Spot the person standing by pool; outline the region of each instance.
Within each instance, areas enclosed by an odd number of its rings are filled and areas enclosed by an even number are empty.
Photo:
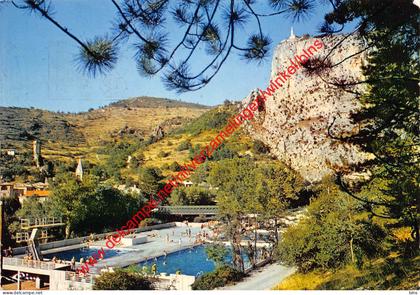
[[[154,276],[155,274],[156,276],[157,271],[157,267],[156,263],[153,263],[152,267],[151,265],[151,270]]]
[[[168,244],[170,240],[169,235],[170,234],[166,234],[166,241]]]
[[[179,246],[183,245],[182,244],[182,240],[180,236],[179,241]]]
[[[74,255],[71,260],[71,270],[73,270],[73,272],[76,268],[76,261]]]

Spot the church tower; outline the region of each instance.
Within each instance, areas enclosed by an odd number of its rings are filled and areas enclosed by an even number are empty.
[[[289,39],[293,40],[296,39],[296,35],[294,33],[293,27],[291,27],[291,31]]]

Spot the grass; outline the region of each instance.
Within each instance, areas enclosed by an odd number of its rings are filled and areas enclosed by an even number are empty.
[[[364,267],[360,270],[352,266],[347,266],[332,272],[314,271],[304,274],[298,272],[288,277],[273,289],[275,290],[352,290],[356,289],[369,290],[385,290],[389,289],[402,290],[411,290],[419,288],[420,276],[420,256],[409,259],[405,259],[395,253],[387,257],[373,260],[366,263]]]

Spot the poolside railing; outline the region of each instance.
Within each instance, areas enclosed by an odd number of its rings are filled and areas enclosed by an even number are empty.
[[[40,218],[20,219],[20,224],[22,229],[28,229],[38,227],[50,227],[66,225],[63,222],[62,217],[42,217],[44,218]]]
[[[30,260],[18,258],[8,257],[3,257],[3,265],[18,266],[32,268],[48,270],[53,270],[61,267],[65,267],[67,265],[57,263],[44,261],[34,260]]]

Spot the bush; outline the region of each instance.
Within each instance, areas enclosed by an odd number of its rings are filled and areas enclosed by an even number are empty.
[[[225,159],[232,159],[238,156],[237,152],[223,143],[217,150],[215,150],[211,157],[212,162],[213,161],[217,161]]]
[[[95,279],[93,290],[155,290],[152,282],[146,278],[138,274],[134,274],[126,272],[118,269],[113,272],[109,272],[103,273]]]
[[[172,171],[181,171],[181,167],[179,163],[175,161],[174,162],[170,164],[168,168]]]
[[[265,154],[269,153],[269,147],[266,146],[263,142],[259,140],[255,140],[253,144],[253,149],[254,153],[259,154]]]
[[[163,158],[164,158],[170,155],[170,152],[161,151],[158,153],[158,157]]]
[[[192,148],[191,142],[187,140],[184,141],[183,140],[177,148],[177,151],[181,151],[188,150],[191,148]]]
[[[214,271],[203,275],[196,280],[192,285],[192,290],[211,290],[220,287],[222,287],[228,284],[241,280],[245,275],[245,274],[229,266],[223,266],[218,268]]]

